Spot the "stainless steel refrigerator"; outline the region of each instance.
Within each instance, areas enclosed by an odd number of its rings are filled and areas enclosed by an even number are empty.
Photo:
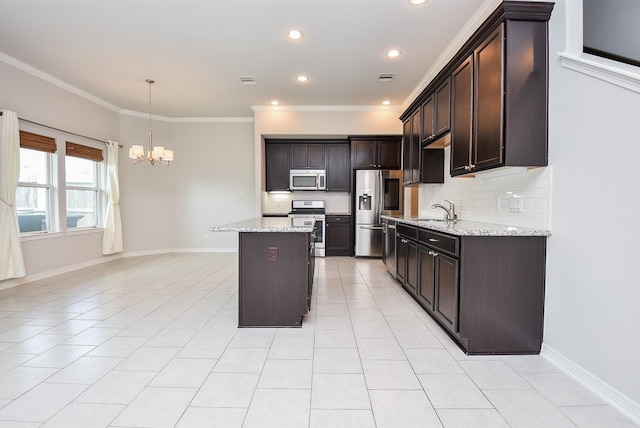
[[[402,215],[402,183],[401,170],[357,170],[356,175],[354,199],[355,225],[355,257],[382,257],[383,247],[383,227],[380,215]]]

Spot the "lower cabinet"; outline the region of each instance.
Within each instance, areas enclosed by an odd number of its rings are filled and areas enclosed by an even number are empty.
[[[325,253],[326,256],[351,256],[353,251],[351,227],[351,216],[347,215],[327,215],[326,218]]]
[[[410,294],[449,334],[467,354],[539,354],[542,342],[545,270],[546,236],[458,236],[398,223],[396,243],[397,261],[397,279]]]

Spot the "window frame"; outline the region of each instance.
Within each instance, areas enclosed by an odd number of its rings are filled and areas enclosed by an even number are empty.
[[[17,189],[23,188],[34,189],[47,189],[47,210],[45,218],[46,222],[46,229],[23,232],[19,231],[21,236],[31,236],[45,234],[57,231],[57,228],[53,227],[57,224],[56,208],[54,195],[55,191],[53,171],[55,153],[26,147],[20,147],[20,150],[31,150],[35,152],[44,153],[46,156],[46,166],[47,170],[46,175],[48,184],[44,184],[18,181]],[[18,217],[21,213],[17,213]],[[17,209],[17,202],[16,204],[16,211]]]
[[[639,67],[583,52],[583,0],[565,0],[565,50],[558,53],[561,65],[566,68],[588,75],[635,92],[640,93],[640,67]]]
[[[64,185],[65,191],[65,219],[68,215],[68,190],[94,191],[96,195],[96,213],[96,224],[92,226],[72,227],[66,226],[67,231],[73,231],[90,229],[103,228],[104,224],[104,210],[106,206],[104,203],[106,193],[104,176],[105,172],[104,165],[104,161],[100,162],[88,159],[84,159],[95,163],[94,174],[95,187],[85,186],[76,186],[68,184],[66,178],[66,157],[75,157],[65,154],[65,181]]]
[[[20,130],[55,141],[56,151],[48,153],[49,182],[49,209],[48,230],[20,233],[21,241],[28,241],[72,235],[100,233],[104,232],[105,211],[107,204],[107,176],[106,159],[96,163],[97,185],[97,226],[68,229],[66,219],[67,191],[66,178],[66,141],[72,137],[76,144],[85,146],[93,150],[100,150],[106,158],[106,152],[104,146],[99,143],[89,141],[83,137],[31,123],[20,121]],[[76,186],[69,186],[70,190]],[[31,182],[26,185],[32,186]]]

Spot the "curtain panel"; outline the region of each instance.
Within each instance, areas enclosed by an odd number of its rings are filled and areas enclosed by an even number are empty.
[[[20,165],[20,138],[18,117],[14,111],[2,110],[0,117],[0,280],[22,277],[26,275],[26,271],[22,251],[20,234],[16,208],[14,204],[19,177]]]
[[[106,212],[102,246],[102,255],[108,255],[118,253],[123,251],[123,243],[121,219],[119,203],[120,196],[119,185],[118,158],[119,143],[112,141],[107,141],[107,151],[106,161],[107,169],[107,185],[106,189],[107,193],[108,201]]]

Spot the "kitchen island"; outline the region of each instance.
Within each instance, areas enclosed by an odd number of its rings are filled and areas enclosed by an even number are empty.
[[[382,216],[388,222],[392,222],[396,231],[395,242],[396,278],[415,300],[441,325],[467,354],[539,354],[543,336],[546,241],[551,231],[467,221],[452,222],[434,219]]]
[[[240,222],[208,228],[212,232],[239,232],[239,314],[238,323],[239,327],[301,327],[303,316],[310,310],[310,304],[314,267],[314,241],[312,237],[313,226],[292,226],[290,218],[255,218]]]

